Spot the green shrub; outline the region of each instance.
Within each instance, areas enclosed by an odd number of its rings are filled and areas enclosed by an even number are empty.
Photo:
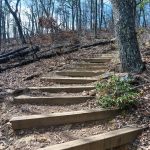
[[[137,102],[138,94],[139,96],[138,91],[134,90],[131,84],[130,85],[131,80],[130,78],[126,78],[114,76],[113,75],[110,79],[102,81],[98,83],[97,83],[96,87],[97,91],[98,102],[102,107],[107,108],[117,108],[115,107],[122,109],[126,109],[136,104]]]

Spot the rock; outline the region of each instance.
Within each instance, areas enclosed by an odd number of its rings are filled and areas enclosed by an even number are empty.
[[[107,79],[111,77],[114,73],[108,72],[105,73],[100,76],[100,79]]]
[[[143,44],[146,48],[150,48],[150,41],[148,41]]]
[[[36,140],[37,141],[41,143],[47,142],[48,140],[49,139],[43,136],[39,136],[41,137],[37,137]]]
[[[2,132],[0,130],[0,137],[2,137]]]
[[[90,91],[89,90],[89,95],[92,96],[96,96],[96,90],[95,89]]]
[[[7,94],[13,94],[14,90],[10,89],[6,89]]]
[[[119,78],[123,81],[129,81],[131,76],[129,73],[118,73],[114,75],[118,76],[116,77],[121,77]]]
[[[0,150],[4,150],[6,147],[2,144],[0,144]]]
[[[83,91],[82,94],[82,96],[88,96],[89,94],[89,92],[87,91]]]
[[[0,141],[0,150],[5,150],[7,145],[6,144],[4,141]]]

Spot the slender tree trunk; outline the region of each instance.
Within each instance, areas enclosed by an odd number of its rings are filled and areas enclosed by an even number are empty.
[[[103,13],[104,9],[103,11],[104,4],[103,0],[101,0],[101,5],[100,3],[101,6],[100,11],[101,9],[100,13],[101,11],[100,16],[100,31],[102,29],[103,19]]]
[[[91,4],[90,9],[90,28],[92,31],[93,27],[93,0],[91,0],[91,2],[90,6]]]
[[[81,6],[81,2],[82,1],[78,0],[79,13],[79,31],[81,31],[82,25],[81,21],[82,23],[82,16],[81,12],[82,14]]]
[[[74,7],[74,1],[72,1],[72,7],[71,5],[72,13],[72,29],[74,32],[75,27],[74,29],[75,20]]]
[[[2,0],[0,0],[0,50],[1,52],[2,39],[2,29],[1,31],[2,27]]]
[[[14,12],[12,9],[8,1],[9,0],[5,0],[5,2],[10,12],[14,18],[16,24],[18,28],[18,33],[19,31],[20,38],[22,42],[22,44],[26,44],[26,42],[25,37],[24,37],[22,28],[19,18],[17,16],[18,8],[19,0],[18,0],[16,5],[16,9]]]
[[[2,38],[5,43],[6,40],[6,23],[5,16],[6,18],[4,11],[2,14]]]
[[[34,23],[34,15],[33,4],[31,7],[31,14],[32,12],[31,16],[32,28],[32,33],[30,34],[34,35],[34,28],[35,30]]]
[[[9,33],[10,29],[10,23],[9,25],[10,18],[10,14],[8,14],[7,17],[7,39],[10,44],[10,31]]]
[[[97,0],[95,0],[95,11],[94,15],[95,13],[94,18],[94,35],[96,39],[97,35]]]
[[[145,12],[144,8],[142,9],[143,15],[143,27],[145,27],[146,29],[147,26],[145,14]]]
[[[135,10],[135,6],[134,8],[136,1],[134,0],[126,0],[122,1],[118,0],[111,0],[113,7],[114,18],[116,30],[116,35],[118,40],[118,44],[120,52],[120,57],[123,71],[126,72],[131,72],[138,73],[144,70],[144,65],[142,61],[141,56],[139,49],[138,43],[136,35],[135,26],[135,16],[134,14]]]
[[[78,1],[76,1],[76,26],[77,32],[79,29],[79,12]]]

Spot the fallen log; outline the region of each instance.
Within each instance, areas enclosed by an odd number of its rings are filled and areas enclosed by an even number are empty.
[[[113,40],[105,41],[101,41],[91,44],[87,45],[83,45],[81,46],[80,44],[76,45],[69,45],[65,46],[65,45],[53,47],[55,49],[51,49],[46,51],[37,51],[37,54],[36,52],[37,57],[35,58],[30,59],[26,60],[22,60],[22,61],[15,64],[14,65],[12,64],[4,68],[1,67],[0,70],[0,72],[2,72],[8,69],[9,69],[13,68],[18,67],[32,63],[41,59],[49,59],[49,58],[65,54],[71,53],[76,51],[81,48],[82,50],[82,48],[86,48],[94,46],[103,45],[111,43],[114,43],[115,39],[111,39]],[[38,48],[39,50],[39,47]]]
[[[2,72],[7,70],[10,69],[22,66],[27,65],[36,61],[37,60],[32,59],[28,59],[30,60],[24,60],[18,63],[12,64],[5,67],[0,67],[0,73],[2,73]]]
[[[115,42],[116,38],[114,38],[110,40],[101,40],[97,42],[90,44],[81,45],[81,44],[74,45],[72,44],[64,44],[55,46],[50,48],[50,50],[60,49],[60,50],[64,48],[73,47],[78,47],[82,49],[85,48],[94,47],[95,46],[108,44],[113,43]],[[46,45],[42,47],[46,48],[44,47],[48,47],[51,45]]]
[[[70,48],[63,51],[57,50],[59,51],[49,51],[42,53],[44,52],[41,52],[37,53],[37,57],[35,58],[30,59],[26,60],[22,60],[22,61],[15,64],[7,65],[9,66],[2,68],[1,66],[0,71],[0,73],[9,69],[10,69],[22,66],[27,65],[36,61],[39,61],[41,59],[48,59],[52,57],[58,56],[64,54],[70,53],[76,51],[77,51],[79,46],[74,46]]]
[[[37,78],[42,74],[40,73],[36,73],[31,75],[30,75],[23,80],[24,81],[32,80],[33,78]]]
[[[43,52],[45,53],[41,52],[40,53],[39,55],[38,53],[38,59],[46,59],[57,56],[61,56],[59,55],[70,53],[78,50],[79,46],[80,45],[74,45],[76,46],[68,47],[67,49],[67,46],[64,50],[60,49],[53,51],[54,50]]]
[[[29,54],[35,54],[39,51],[39,47],[37,46],[34,47],[25,49],[23,49],[20,51],[13,53],[9,55],[7,55],[4,57],[0,58],[0,64],[9,62],[12,58],[13,59],[20,57],[23,57]]]
[[[28,48],[26,45],[25,47],[23,47],[13,51],[0,55],[0,58],[6,57],[10,55],[12,55],[21,51]]]
[[[81,49],[86,48],[92,47],[100,45],[104,45],[112,43],[114,43],[116,39],[114,38],[115,39],[108,40],[104,40],[90,44],[87,44],[80,47]]]

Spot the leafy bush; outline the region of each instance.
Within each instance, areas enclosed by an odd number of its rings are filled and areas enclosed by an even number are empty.
[[[131,80],[130,78],[126,78],[114,76],[113,75],[110,79],[99,82],[96,86],[97,92],[98,102],[101,106],[105,108],[116,107],[121,109],[125,109],[130,107],[136,104],[137,102],[138,92],[132,88],[132,85],[130,84]]]

